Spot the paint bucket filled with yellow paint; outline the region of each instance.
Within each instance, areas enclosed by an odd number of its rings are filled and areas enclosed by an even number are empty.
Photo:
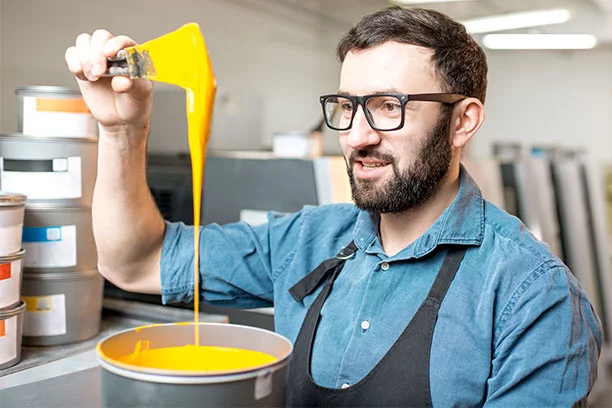
[[[79,91],[57,86],[29,86],[16,89],[15,93],[18,98],[18,132],[33,136],[53,136],[78,137],[97,136],[97,123],[84,101]]]
[[[207,406],[216,407],[229,406],[268,407],[285,405],[285,386],[286,370],[293,350],[291,342],[281,335],[258,328],[228,324],[202,323],[198,324],[200,347],[194,346],[194,323],[179,323],[147,326],[120,332],[110,336],[100,342],[97,347],[98,359],[102,368],[101,384],[103,405],[110,407],[137,406],[158,407],[170,406],[177,407]]]

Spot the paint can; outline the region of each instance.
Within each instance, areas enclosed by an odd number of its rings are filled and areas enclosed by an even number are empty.
[[[25,212],[22,245],[26,252],[24,263],[26,273],[67,272],[76,272],[87,271],[97,268],[97,252],[93,233],[91,209],[84,207],[58,207],[28,206]]]
[[[6,310],[0,310],[0,370],[16,365],[21,360],[22,333],[23,323],[26,306],[24,302],[20,302],[18,306],[12,309]]]
[[[28,86],[15,89],[15,93],[18,99],[18,133],[34,136],[43,136],[86,137],[97,136],[98,132],[97,122],[89,110],[79,91],[57,86]]]
[[[212,323],[199,323],[200,345],[230,347],[264,352],[277,358],[274,362],[259,367],[216,373],[166,370],[134,366],[116,360],[132,353],[139,342],[150,341],[150,348],[178,347],[194,343],[194,324],[182,324],[153,325],[127,330],[114,334],[101,341],[97,347],[98,359],[102,368],[101,379],[102,400],[103,406],[111,407],[124,406],[162,406],[185,407],[201,406],[220,407],[266,407],[285,406],[285,394],[286,372],[293,350],[291,342],[279,334],[262,329],[239,325]]]
[[[17,134],[0,134],[0,190],[16,192],[27,196],[27,205],[34,204],[64,206],[79,206],[92,207],[93,191],[97,173],[97,138],[36,137]]]
[[[0,191],[0,257],[9,255],[18,252],[21,248],[22,232],[26,199],[26,195]]]
[[[23,261],[25,250],[20,251],[11,255],[0,257],[0,310],[5,310],[13,308],[19,304],[22,285]]]
[[[24,320],[23,335],[23,344],[30,346],[46,346],[59,345],[86,340],[99,334],[100,328],[103,294],[103,279],[96,269],[79,273],[52,273],[36,274],[24,273],[21,299],[27,304]]]

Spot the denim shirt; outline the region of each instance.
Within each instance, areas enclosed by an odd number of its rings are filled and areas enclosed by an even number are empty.
[[[309,207],[289,216],[271,213],[266,224],[252,227],[242,222],[221,226],[213,224],[201,229],[201,299],[213,304],[246,308],[275,306],[275,330],[294,342],[307,311],[321,288],[298,304],[287,290],[324,261],[354,240],[358,248],[356,256],[346,262],[323,308],[313,347],[311,373],[316,383],[326,387],[338,388],[358,382],[376,365],[403,331],[426,296],[442,263],[447,244],[467,246],[467,252],[441,306],[432,341],[430,359],[430,391],[433,405],[445,407],[486,406],[570,406],[585,396],[594,384],[602,340],[601,325],[585,293],[567,267],[516,218],[484,200],[478,187],[466,171],[462,168],[459,192],[454,201],[424,234],[400,252],[390,257],[385,254],[378,236],[378,217],[348,204]],[[180,223],[167,223],[161,258],[162,293],[164,302],[192,301],[193,296],[193,228]]]

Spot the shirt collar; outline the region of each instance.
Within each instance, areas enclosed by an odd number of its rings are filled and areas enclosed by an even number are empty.
[[[467,245],[481,245],[484,234],[484,201],[480,189],[461,164],[460,175],[460,187],[456,198],[427,231],[420,237],[394,257],[404,259],[419,258],[431,252],[439,245],[444,244]],[[360,250],[370,253],[376,253],[382,251],[378,234],[379,215],[370,213],[366,211],[360,211],[353,233],[354,242]]]

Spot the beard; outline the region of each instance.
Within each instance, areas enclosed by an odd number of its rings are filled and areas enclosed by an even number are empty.
[[[417,208],[434,195],[448,171],[452,157],[452,152],[450,139],[451,109],[443,107],[438,123],[429,133],[419,151],[415,162],[402,171],[398,168],[396,158],[391,155],[371,149],[353,151],[350,156],[347,165],[353,200],[358,208],[374,213],[399,213]],[[392,166],[395,177],[378,187],[379,180],[370,180],[354,179],[353,168],[356,159],[372,158],[387,162]]]

